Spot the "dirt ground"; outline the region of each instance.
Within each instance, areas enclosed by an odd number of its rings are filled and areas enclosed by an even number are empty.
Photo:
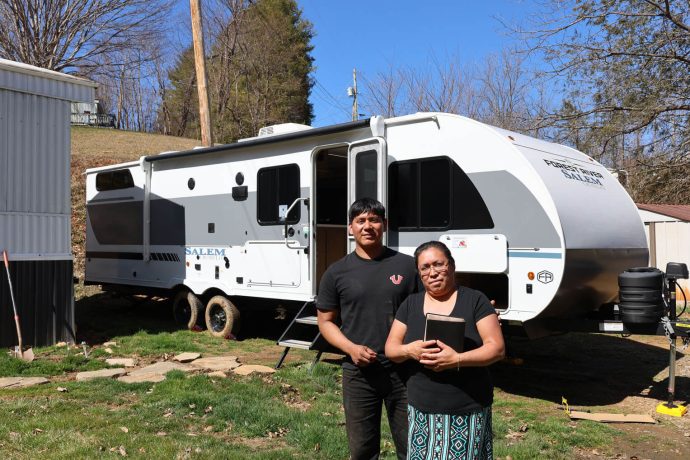
[[[613,427],[630,435],[617,437],[612,443],[612,452],[601,452],[595,449],[578,451],[578,458],[669,459],[686,459],[690,453],[690,414],[679,418],[656,413],[656,406],[668,399],[669,343],[666,337],[637,336],[625,337],[597,334],[567,334],[530,341],[526,339],[509,339],[509,352],[511,357],[523,359],[523,364],[498,363],[492,370],[496,386],[509,394],[554,402],[553,411],[562,411],[560,404],[561,397],[565,397],[572,409],[594,412],[606,412],[649,415],[658,420],[657,425],[612,423]],[[687,405],[690,401],[690,348],[685,353],[677,352],[675,402]],[[683,344],[678,340],[679,351]]]

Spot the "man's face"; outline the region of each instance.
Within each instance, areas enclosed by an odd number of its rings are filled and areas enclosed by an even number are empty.
[[[386,229],[386,220],[371,212],[365,212],[355,217],[348,227],[349,233],[354,236],[357,246],[366,249],[380,247],[383,243],[383,234]]]

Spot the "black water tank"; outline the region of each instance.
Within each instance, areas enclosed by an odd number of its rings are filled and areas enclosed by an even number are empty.
[[[622,322],[627,323],[657,323],[664,313],[665,307],[662,296],[664,279],[664,273],[658,269],[648,267],[630,268],[618,276],[620,302],[619,306]]]

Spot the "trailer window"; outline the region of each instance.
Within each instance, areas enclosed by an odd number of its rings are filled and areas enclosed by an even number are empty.
[[[355,195],[356,199],[377,197],[377,180],[378,176],[377,167],[377,152],[373,150],[358,153],[356,159],[356,174]]]
[[[389,168],[389,221],[391,229],[402,231],[493,228],[493,222],[482,198],[467,175],[449,157],[435,157],[409,161],[393,162]]]
[[[258,171],[257,178],[257,220],[260,225],[280,225],[285,223],[280,218],[280,213],[291,205],[300,196],[299,167],[295,164],[276,167],[263,168]],[[300,219],[300,206],[295,206],[287,217],[287,224],[297,224]]]
[[[96,176],[96,187],[97,191],[105,191],[123,189],[129,188],[134,186],[133,179],[130,170],[121,170],[98,173]]]

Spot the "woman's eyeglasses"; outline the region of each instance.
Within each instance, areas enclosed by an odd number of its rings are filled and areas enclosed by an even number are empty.
[[[449,266],[447,261],[443,262],[438,261],[431,264],[425,265],[418,267],[418,270],[421,276],[428,276],[431,272],[432,268],[436,273],[441,274],[447,272]]]

